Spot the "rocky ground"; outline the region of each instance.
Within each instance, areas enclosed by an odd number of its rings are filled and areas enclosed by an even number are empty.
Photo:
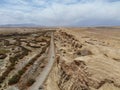
[[[54,39],[56,56],[55,57],[51,57],[51,59],[55,58],[55,60],[54,65],[47,78],[44,84],[40,88],[40,89],[45,90],[120,90],[120,27],[95,27],[93,28],[57,28],[55,32],[54,33]],[[10,28],[8,31],[8,28],[0,28],[0,90],[14,90],[10,87],[17,87],[18,89],[13,88],[16,90],[30,90],[27,88],[31,87],[31,85],[35,84],[37,78],[44,69],[48,63],[48,55],[51,37],[50,38],[52,28],[51,30],[50,28],[45,31],[43,29],[39,28]],[[35,85],[39,86],[38,83]]]
[[[46,90],[120,90],[120,29],[119,27],[107,28],[103,27],[99,27],[97,28],[63,28],[55,33],[55,38],[56,52],[56,62],[49,76],[44,85],[45,89]]]
[[[20,89],[18,90],[25,90],[29,87],[34,83],[37,76],[41,73],[43,69],[46,65],[48,61],[47,60],[47,56],[49,48],[51,36],[51,31],[41,31],[37,30],[39,31],[31,33],[30,32],[24,33],[18,33],[14,32],[8,33],[0,33],[1,34],[0,39],[0,90],[10,90],[11,86],[15,86],[16,87]]]

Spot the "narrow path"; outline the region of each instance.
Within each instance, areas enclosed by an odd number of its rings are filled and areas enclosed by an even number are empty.
[[[54,43],[54,36],[52,31],[51,36],[50,48],[49,52],[48,59],[49,60],[47,65],[44,69],[42,73],[41,71],[41,74],[36,78],[36,82],[30,87],[29,86],[28,90],[39,90],[39,86],[40,88],[46,79],[53,65],[55,60],[55,56]]]

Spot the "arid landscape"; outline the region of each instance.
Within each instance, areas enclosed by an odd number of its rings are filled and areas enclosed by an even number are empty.
[[[87,27],[85,28],[0,28],[0,90],[120,90],[120,27]]]

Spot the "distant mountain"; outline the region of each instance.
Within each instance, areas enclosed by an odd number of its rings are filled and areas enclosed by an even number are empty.
[[[44,26],[33,24],[6,24],[4,25],[0,25],[0,27],[46,27]]]

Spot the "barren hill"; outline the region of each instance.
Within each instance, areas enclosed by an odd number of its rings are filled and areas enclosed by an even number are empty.
[[[68,28],[70,29],[63,28],[55,33],[55,44],[57,49],[56,62],[45,84],[45,90],[120,90],[120,29],[119,27],[117,28]]]

